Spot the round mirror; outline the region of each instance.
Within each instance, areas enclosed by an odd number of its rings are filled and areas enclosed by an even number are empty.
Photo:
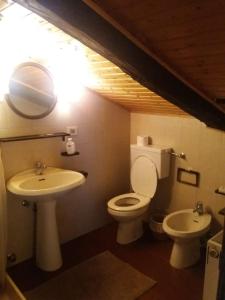
[[[36,63],[27,62],[19,65],[15,70],[12,75],[9,82],[9,93],[7,97],[7,102],[13,111],[21,116],[25,118],[33,119],[37,119],[42,118],[49,114],[53,109],[56,103],[56,97],[54,93],[54,88],[53,81],[49,72],[45,67]]]

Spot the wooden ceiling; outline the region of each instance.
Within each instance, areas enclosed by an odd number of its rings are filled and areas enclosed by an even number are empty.
[[[133,79],[113,63],[103,57],[87,47],[83,46],[84,51],[85,50],[89,65],[93,73],[98,79],[95,84],[93,84],[88,88],[92,89],[108,99],[124,107],[130,111],[135,112],[140,112],[156,114],[175,115],[188,115],[184,111],[179,108],[156,94],[140,84]]]
[[[225,112],[225,16],[225,1],[221,0],[187,0],[183,1],[179,0],[172,0],[168,1],[162,0],[122,0],[85,0],[85,3],[110,22],[118,29],[124,33],[179,78],[186,83],[201,95],[217,105],[219,104],[220,108]]]
[[[91,73],[95,76],[95,81],[86,86],[109,100],[118,104],[130,111],[158,114],[173,115],[184,115],[188,116],[188,114],[179,108],[148,89],[133,79],[117,66],[96,52],[84,45],[79,43],[79,46],[85,54],[86,60]],[[58,28],[34,13],[28,12],[25,18],[29,27],[29,22],[37,22],[54,36],[59,46],[71,44],[75,39],[70,36]],[[0,8],[6,9],[6,2],[0,0]],[[19,5],[17,4],[11,4],[8,9],[12,8],[12,5]]]
[[[94,55],[100,59],[102,64],[97,75],[101,74],[101,80],[91,88],[103,94],[103,89],[106,96],[132,111],[138,111],[167,114],[184,114],[182,110],[196,117],[211,127],[225,130],[225,97],[223,97],[223,56],[221,52],[224,42],[224,30],[223,19],[224,5],[222,0],[215,0],[213,4],[211,0],[192,0],[182,1],[174,0],[168,1],[160,0],[156,1],[150,0],[106,0],[102,1],[97,0],[14,0],[19,3],[80,41],[91,49],[95,51]],[[123,74],[122,84],[128,84],[124,80],[130,79],[139,84],[143,90],[133,98],[131,86],[127,87],[116,85],[112,86],[110,80],[117,84]],[[164,106],[165,99],[172,103],[171,110]],[[145,93],[151,90],[151,97],[145,99]],[[156,94],[161,96],[162,102],[154,102],[157,98]],[[149,108],[149,100],[156,96]],[[98,69],[95,59],[93,70]],[[105,62],[110,70],[106,71],[104,67]],[[175,105],[182,109],[175,112]],[[107,78],[115,73],[113,78]]]

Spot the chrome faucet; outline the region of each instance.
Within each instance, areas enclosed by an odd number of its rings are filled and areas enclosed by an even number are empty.
[[[44,168],[45,170],[47,166],[42,162],[41,161],[37,161],[35,164],[35,174],[38,175],[42,175],[44,171]]]
[[[195,209],[194,207],[193,212],[197,212],[200,216],[201,215],[204,213],[203,204],[201,201],[198,201],[196,204]]]

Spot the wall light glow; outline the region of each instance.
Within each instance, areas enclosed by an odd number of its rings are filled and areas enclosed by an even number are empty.
[[[1,50],[0,65],[0,97],[8,92],[8,87],[9,79],[15,67],[19,64],[28,61],[38,62],[45,65],[50,71],[53,77],[55,90],[56,95],[59,103],[58,107],[63,112],[68,111],[68,104],[75,102],[79,102],[82,97],[86,86],[91,86],[96,85],[97,80],[89,69],[88,62],[81,44],[78,41],[70,39],[68,43],[64,42],[60,35],[52,34],[51,30],[41,24],[41,18],[28,10],[17,4],[13,4],[2,12],[3,18],[0,22]]]
[[[64,102],[61,101],[57,102],[56,108],[59,113],[63,115],[68,115],[70,111],[70,104],[68,102]]]

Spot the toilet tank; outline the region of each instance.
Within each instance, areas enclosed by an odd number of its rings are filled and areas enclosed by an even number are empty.
[[[131,145],[131,166],[135,160],[138,156],[146,156],[151,159],[154,163],[156,167],[157,171],[158,179],[161,179],[169,176],[170,164],[170,156],[171,148],[165,146],[159,145],[155,145],[139,146],[135,144],[136,145]]]

